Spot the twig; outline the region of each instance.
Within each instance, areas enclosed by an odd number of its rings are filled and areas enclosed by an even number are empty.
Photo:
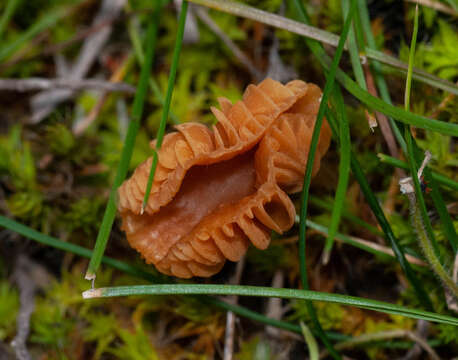
[[[187,11],[185,24],[185,28],[183,40],[183,44],[194,44],[198,42],[200,35],[197,23],[194,14],[194,10],[193,6],[190,6],[188,11]],[[177,12],[177,18],[179,14],[183,0],[174,0],[175,7]]]
[[[268,301],[266,311],[266,316],[278,320],[280,320],[283,314],[282,303],[282,299],[278,298],[269,298]],[[271,286],[275,288],[282,288],[284,285],[284,272],[280,269],[275,272],[273,277]],[[267,326],[266,329],[267,334],[271,336],[278,336],[280,330],[271,326]]]
[[[235,325],[236,315],[231,311],[227,311],[226,324],[225,338],[224,353],[223,360],[232,360],[234,351],[234,345]],[[241,257],[243,258],[237,263],[236,267],[236,271],[234,275],[229,282],[232,284],[240,284],[241,279],[245,263],[245,257]],[[233,304],[237,304],[238,298],[236,295],[231,297],[226,300]]]
[[[279,54],[279,40],[274,31],[273,33],[273,42],[270,48],[269,53],[269,62],[266,76],[278,81],[285,83],[298,77],[297,73],[292,66],[285,65],[281,58]],[[285,7],[283,3],[280,9],[280,15],[284,15]]]
[[[90,37],[86,38],[81,51],[75,64],[72,68],[69,77],[72,80],[80,80],[84,78],[106,42],[111,34],[112,26],[109,25],[102,28]],[[32,123],[38,123],[45,117],[52,112],[54,108],[57,104],[70,98],[74,95],[74,91],[67,89],[52,90],[45,91],[34,96],[31,100],[31,105],[33,110],[33,114],[31,120]],[[100,23],[118,16],[127,0],[104,0],[98,13],[93,22],[93,26]]]
[[[199,6],[194,6],[195,12],[198,18],[213,31],[230,50],[238,60],[242,64],[247,68],[251,75],[256,81],[260,81],[263,77],[262,73],[257,69],[251,61],[235,43],[229,38],[211,18],[208,13],[205,9]]]
[[[73,125],[73,133],[77,136],[81,135],[93,122],[99,114],[108,97],[105,90],[99,97],[97,102],[91,110],[89,114]],[[126,71],[127,66],[130,60],[131,60],[131,56],[126,56],[120,65],[112,75],[108,83],[116,84],[124,78]]]
[[[29,334],[30,326],[30,318],[35,308],[34,299],[36,285],[31,275],[32,270],[31,265],[31,261],[23,255],[19,255],[16,264],[16,268],[14,274],[14,278],[18,286],[20,294],[20,307],[19,314],[17,318],[17,333],[11,344],[15,351],[17,359],[22,360],[30,360],[32,359],[26,347],[26,342]]]
[[[86,89],[95,89],[113,92],[125,92],[131,94],[135,93],[135,88],[129,84],[118,82],[109,82],[101,80],[83,79],[85,80],[77,80],[61,78],[56,79],[36,78],[28,78],[26,79],[0,79],[0,90],[23,92],[38,90],[48,90],[60,88],[76,91]]]
[[[419,342],[416,342],[414,346],[408,351],[406,355],[401,358],[400,360],[414,360],[418,358],[421,354],[423,349]],[[416,329],[415,333],[418,338],[423,339],[426,343],[426,337],[428,332],[429,324],[427,321],[423,320],[419,320],[417,323]]]
[[[392,157],[398,158],[399,154],[399,151],[397,147],[395,138],[390,125],[387,117],[382,113],[375,111],[378,123],[383,136],[387,144],[389,151]],[[374,81],[370,68],[367,62],[363,66],[365,72],[366,82],[368,90],[371,95],[378,97],[378,92],[376,87]],[[398,171],[398,175],[401,177],[405,177],[405,171]]]

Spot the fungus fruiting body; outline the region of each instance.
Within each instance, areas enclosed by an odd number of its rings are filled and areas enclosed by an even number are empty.
[[[287,193],[293,193],[301,190],[312,132],[321,97],[321,90],[315,85],[295,80],[284,85],[271,79],[266,79],[256,86],[250,84],[245,91],[242,100],[232,104],[228,99],[219,99],[221,109],[211,108],[218,121],[211,129],[199,123],[189,123],[178,125],[175,132],[167,134],[158,153],[158,164],[151,192],[145,211],[141,214],[142,203],[152,162],[152,157],[139,165],[132,176],[119,189],[119,202],[118,209],[122,218],[122,227],[131,246],[141,253],[147,263],[153,263],[160,272],[182,278],[197,276],[207,277],[219,272],[226,260],[237,261],[244,255],[250,243],[261,250],[269,247],[271,230],[282,233],[293,226],[295,215],[295,208]],[[318,171],[321,159],[330,144],[330,129],[325,120],[322,128],[314,165],[314,174]]]

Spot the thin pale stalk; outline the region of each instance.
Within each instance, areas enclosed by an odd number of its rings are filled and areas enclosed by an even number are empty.
[[[21,0],[9,0],[6,5],[6,6],[3,11],[3,13],[0,19],[0,39],[2,39],[2,37],[4,30],[15,11]]]
[[[146,96],[149,76],[150,76],[156,41],[160,8],[158,7],[154,12],[149,22],[146,39],[146,58],[141,70],[140,79],[134,101],[132,113],[132,118],[129,124],[116,175],[102,222],[88,269],[86,273],[85,278],[89,280],[94,280],[96,276],[96,272],[101,263],[116,212],[116,198],[117,190],[126,177],[129,165],[132,155],[136,136],[138,132],[143,111],[144,103]]]
[[[157,152],[161,147],[164,135],[171,103],[172,96],[175,82],[179,59],[181,51],[186,20],[186,16],[188,7],[188,1],[184,0],[182,3],[178,23],[178,29],[169,77],[167,90],[163,108],[162,116],[157,134],[153,162],[150,171],[141,210],[142,214],[148,202],[157,165]]]

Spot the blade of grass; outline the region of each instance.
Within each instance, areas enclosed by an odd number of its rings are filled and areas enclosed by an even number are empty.
[[[355,32],[355,25],[353,24],[351,28],[349,33],[347,43],[348,41],[348,49],[350,54],[350,58],[354,75],[357,83],[362,89],[367,90],[366,82],[363,69],[360,61],[360,57]],[[340,3],[342,4],[343,14],[344,18],[348,14],[350,6],[350,0],[344,0]],[[356,14],[353,16],[356,17]]]
[[[336,107],[337,115],[339,118],[339,152],[340,156],[339,171],[339,176],[331,218],[331,222],[328,235],[325,244],[322,258],[323,264],[327,264],[329,260],[333,245],[340,221],[342,210],[344,206],[349,178],[350,168],[350,161],[351,143],[349,126],[344,103],[342,95],[338,85],[336,85],[333,98],[336,100]]]
[[[352,214],[348,211],[343,211],[342,216],[343,218],[352,222],[359,226],[364,228],[369,231],[373,234],[377,236],[383,236],[383,233],[374,226],[366,222],[360,218]],[[310,203],[323,209],[330,211],[332,211],[333,207],[333,202],[324,201],[323,199],[310,195],[309,198],[309,203]]]
[[[239,3],[227,0],[189,0],[192,2],[221,11],[246,18],[301,35],[336,47],[338,43],[338,36],[329,32],[311,26],[288,19],[278,15],[267,12]],[[458,86],[448,81],[439,78],[433,75],[414,68],[415,76],[421,81],[426,82],[428,79],[430,84],[447,91],[458,94]],[[388,64],[394,67],[400,67],[407,70],[407,65],[398,59],[377,51],[369,51],[364,54],[368,58],[376,58],[380,61]]]
[[[390,303],[346,295],[287,288],[276,288],[255,286],[200,284],[165,284],[163,285],[147,285],[129,286],[111,287],[92,289],[84,292],[83,297],[87,299],[91,298],[148,295],[204,295],[226,295],[272,297],[287,299],[294,299],[329,302],[349,306],[390,314],[400,315],[406,317],[451,325],[458,326],[458,318],[450,316],[438,314],[418,309],[414,309]]]
[[[388,164],[392,166],[404,169],[409,171],[409,164],[401,160],[392,157],[388,155],[379,153],[378,156],[381,162]],[[431,175],[434,180],[443,185],[453,190],[458,191],[458,182],[455,181],[443,175],[433,171],[431,171]]]
[[[49,11],[41,17],[28,29],[22,33],[16,39],[10,43],[5,45],[0,48],[0,63],[9,57],[39,33],[46,29],[51,27],[55,24],[61,19],[68,15],[70,11],[66,8],[59,7],[59,8]]]
[[[307,345],[309,354],[309,359],[312,360],[317,360],[319,359],[319,355],[318,346],[316,341],[312,333],[309,328],[305,325],[305,323],[301,321],[300,323],[302,334]]]
[[[308,202],[308,197],[315,155],[320,133],[326,107],[327,107],[328,98],[332,90],[334,84],[335,74],[342,55],[345,42],[351,26],[352,18],[356,8],[356,2],[352,0],[348,16],[346,17],[339,42],[327,77],[320,104],[314,127],[308,155],[300,203],[301,203],[299,231],[299,255],[301,282],[304,289],[309,290],[307,275],[306,264],[306,221]],[[340,356],[333,348],[327,339],[323,332],[316,316],[314,308],[311,302],[306,302],[307,306],[315,326],[321,335],[320,337],[334,358],[340,358]]]
[[[141,70],[140,79],[134,101],[132,112],[132,118],[129,124],[116,175],[102,222],[96,241],[95,247],[85,277],[88,280],[94,280],[96,277],[95,273],[100,265],[106,246],[116,212],[116,198],[117,190],[127,175],[128,168],[132,155],[136,136],[138,132],[143,111],[144,103],[147,91],[148,81],[150,75],[156,40],[160,10],[159,5],[154,11],[148,25],[146,40],[146,57]]]
[[[169,77],[167,90],[161,120],[157,134],[155,150],[154,151],[152,164],[149,175],[146,189],[142,206],[141,212],[142,214],[148,202],[157,165],[158,159],[157,151],[161,148],[170,107],[176,76],[177,69],[182,45],[185,26],[186,17],[188,6],[188,1],[184,0],[182,3],[178,23],[178,29]]]
[[[133,18],[130,18],[128,22],[128,34],[134,50],[135,56],[141,68],[144,61],[144,53],[141,44],[140,36],[134,20]],[[149,86],[154,95],[161,105],[163,106],[165,102],[163,95],[157,83],[153,77],[150,77],[149,82]],[[177,116],[170,110],[170,117],[174,125],[179,124],[179,120]]]
[[[0,19],[0,39],[1,41],[2,37],[4,30],[14,13],[21,1],[22,0],[9,0],[6,5],[3,11],[3,13]]]

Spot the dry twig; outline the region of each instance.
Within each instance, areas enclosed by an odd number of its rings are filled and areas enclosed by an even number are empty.
[[[71,80],[80,80],[84,78],[111,34],[112,26],[108,25],[102,28],[91,36],[86,39],[77,60],[72,68],[68,78]],[[34,96],[31,100],[31,105],[33,110],[33,114],[31,120],[32,123],[37,123],[51,113],[56,105],[70,98],[74,95],[74,91],[67,89],[56,89],[42,92]],[[116,18],[125,4],[126,0],[104,0],[98,13],[93,22],[93,26],[105,22],[109,19]]]
[[[101,80],[83,79],[85,80],[60,78],[56,79],[36,78],[29,78],[25,79],[0,79],[0,90],[23,92],[38,90],[52,90],[60,88],[76,91],[86,89],[95,89],[113,92],[125,92],[131,94],[135,93],[135,88],[129,84],[117,82],[109,82]]]
[[[19,314],[17,318],[17,333],[11,344],[15,351],[17,359],[22,360],[30,360],[32,359],[27,349],[26,344],[30,328],[30,318],[33,312],[35,304],[34,305],[34,300],[36,285],[31,275],[33,263],[24,255],[20,255],[17,260],[15,271],[13,276],[18,286],[20,294],[20,307]]]
[[[198,18],[216,34],[221,40],[231,51],[240,63],[244,65],[250,73],[252,77],[256,79],[256,81],[260,81],[263,77],[262,73],[257,69],[251,61],[235,43],[227,36],[211,18],[208,14],[207,10],[199,6],[195,6],[195,12]]]

